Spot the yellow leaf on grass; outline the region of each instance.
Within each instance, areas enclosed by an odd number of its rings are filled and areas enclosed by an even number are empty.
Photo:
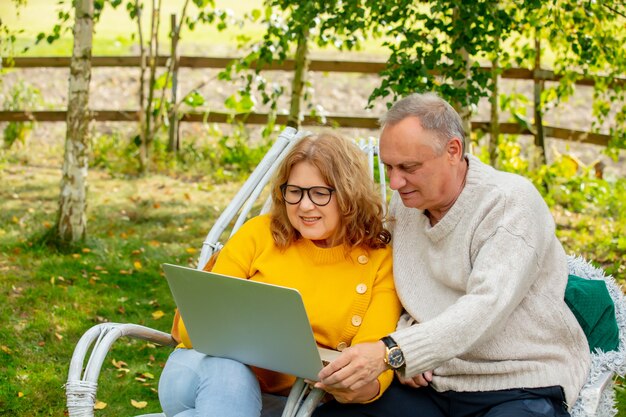
[[[141,409],[145,408],[147,406],[147,402],[145,401],[137,401],[133,399],[131,399],[131,405],[136,408]]]
[[[1,344],[0,348],[2,351],[8,354],[11,354],[12,353],[10,348],[8,346],[2,345]]]
[[[112,359],[112,362],[113,366],[119,369],[121,369],[123,367],[128,366],[126,365],[128,364],[123,361],[117,361],[114,359]]]
[[[152,314],[153,319],[157,320],[163,317],[166,314],[163,311],[159,310],[155,311]]]
[[[20,398],[24,396],[23,392],[19,391],[21,392],[18,392],[17,396],[19,397],[17,398]]]
[[[135,269],[139,270],[142,269],[142,265],[141,262],[137,261],[134,261],[133,265]]]
[[[197,253],[197,249],[195,248],[190,247],[185,249],[187,253],[191,254],[195,254]]]
[[[94,405],[94,409],[97,410],[101,410],[107,407],[107,403],[97,400],[95,404]]]

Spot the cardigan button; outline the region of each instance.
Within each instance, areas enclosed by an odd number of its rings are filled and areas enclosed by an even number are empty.
[[[362,322],[362,317],[358,315],[354,315],[351,320],[352,324],[356,327],[360,326]]]
[[[358,263],[362,264],[363,265],[367,264],[369,260],[368,256],[364,255],[359,255],[357,259]]]
[[[341,352],[342,351],[347,347],[347,343],[343,342],[339,342],[336,348],[336,349]]]
[[[365,283],[361,283],[356,286],[356,291],[358,294],[362,294],[366,293],[367,289],[367,285]]]

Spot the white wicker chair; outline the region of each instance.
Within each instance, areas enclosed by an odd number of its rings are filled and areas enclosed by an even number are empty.
[[[75,348],[69,368],[68,379],[65,385],[69,417],[94,417],[94,407],[100,371],[106,356],[113,343],[122,336],[141,339],[164,346],[176,346],[170,334],[135,324],[103,323],[92,327],[82,336]],[[619,350],[615,352],[593,352],[592,368],[589,378],[572,412],[572,417],[610,417],[616,415],[615,398],[612,382],[614,374],[624,375],[626,371],[626,304],[625,297],[613,278],[605,276],[602,270],[595,268],[581,258],[569,257],[569,272],[587,279],[604,279],[615,304],[616,315],[620,330]],[[203,244],[197,268],[202,269],[212,254],[222,247],[219,238],[233,220],[237,217],[231,234],[235,232],[243,223],[279,164],[293,144],[308,132],[300,132],[288,127],[281,134],[246,182],[214,224]],[[298,378],[288,398],[282,417],[309,417],[322,397],[323,391],[312,389]],[[375,171],[375,158],[377,147],[373,140],[359,142],[360,146],[368,156],[372,177]],[[378,160],[378,179],[382,201],[386,201],[386,187],[383,164]],[[160,412],[136,417],[165,417]],[[267,211],[267,203],[262,211]],[[85,360],[90,352],[86,365]]]

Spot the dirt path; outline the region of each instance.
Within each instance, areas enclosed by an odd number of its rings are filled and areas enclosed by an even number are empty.
[[[386,103],[381,100],[374,102],[372,108],[367,109],[369,93],[379,84],[379,77],[371,75],[331,73],[310,73],[311,87],[308,91],[314,104],[307,109],[323,114],[331,114],[376,117],[385,111]],[[117,68],[93,68],[90,98],[90,107],[95,110],[102,109],[114,109],[131,110],[137,108],[138,70]],[[64,109],[66,105],[68,69],[37,68],[15,70],[3,75],[0,85],[0,103],[4,103],[8,98],[12,86],[21,81],[30,84],[41,92],[43,102],[35,109]],[[224,100],[236,91],[242,84],[221,82],[216,79],[218,70],[206,69],[201,70],[181,69],[179,96],[203,84],[200,90],[207,101],[205,109],[224,112]],[[569,102],[547,112],[544,119],[546,125],[583,130],[590,130],[592,123],[591,107],[593,91],[588,87],[579,87],[574,97]],[[600,160],[606,165],[606,176],[626,176],[626,152],[622,151],[618,160],[614,161],[602,153],[602,147],[557,140],[548,140],[549,159],[555,152],[572,154],[586,166]],[[65,135],[65,123],[39,123],[29,140],[33,143],[62,143]],[[283,86],[285,92],[279,103],[279,108],[286,112],[288,108],[290,73],[274,71],[263,74],[268,81]],[[516,92],[531,97],[533,85],[528,81],[502,80],[501,91]],[[96,123],[93,128],[99,133],[110,133],[117,129],[132,130],[132,124],[116,123]],[[474,120],[489,121],[489,103],[483,99],[476,110]],[[345,129],[344,134],[353,137],[377,136],[377,131],[361,129]],[[200,124],[184,124],[183,135],[202,135],[204,130]],[[262,112],[268,110],[259,103],[257,111]],[[530,138],[521,137],[522,143],[530,143]],[[500,121],[507,121],[508,115],[503,114]],[[603,130],[608,130],[608,126],[603,126]],[[527,114],[532,114],[529,107]]]

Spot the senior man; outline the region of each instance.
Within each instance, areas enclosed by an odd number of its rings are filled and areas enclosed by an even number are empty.
[[[329,402],[318,408],[314,416],[457,417],[568,416],[589,371],[590,357],[584,333],[564,301],[568,273],[565,253],[555,234],[555,223],[546,204],[531,182],[520,176],[495,170],[475,157],[464,153],[464,136],[460,117],[451,105],[433,93],[411,95],[395,103],[381,120],[380,157],[386,166],[390,186],[394,191],[389,210],[390,226],[393,236],[393,254],[396,289],[406,311],[394,332],[378,342],[355,345],[343,351],[340,357],[320,372],[317,387],[355,389],[375,378],[386,369],[395,369],[398,380],[375,402],[357,405]]]

